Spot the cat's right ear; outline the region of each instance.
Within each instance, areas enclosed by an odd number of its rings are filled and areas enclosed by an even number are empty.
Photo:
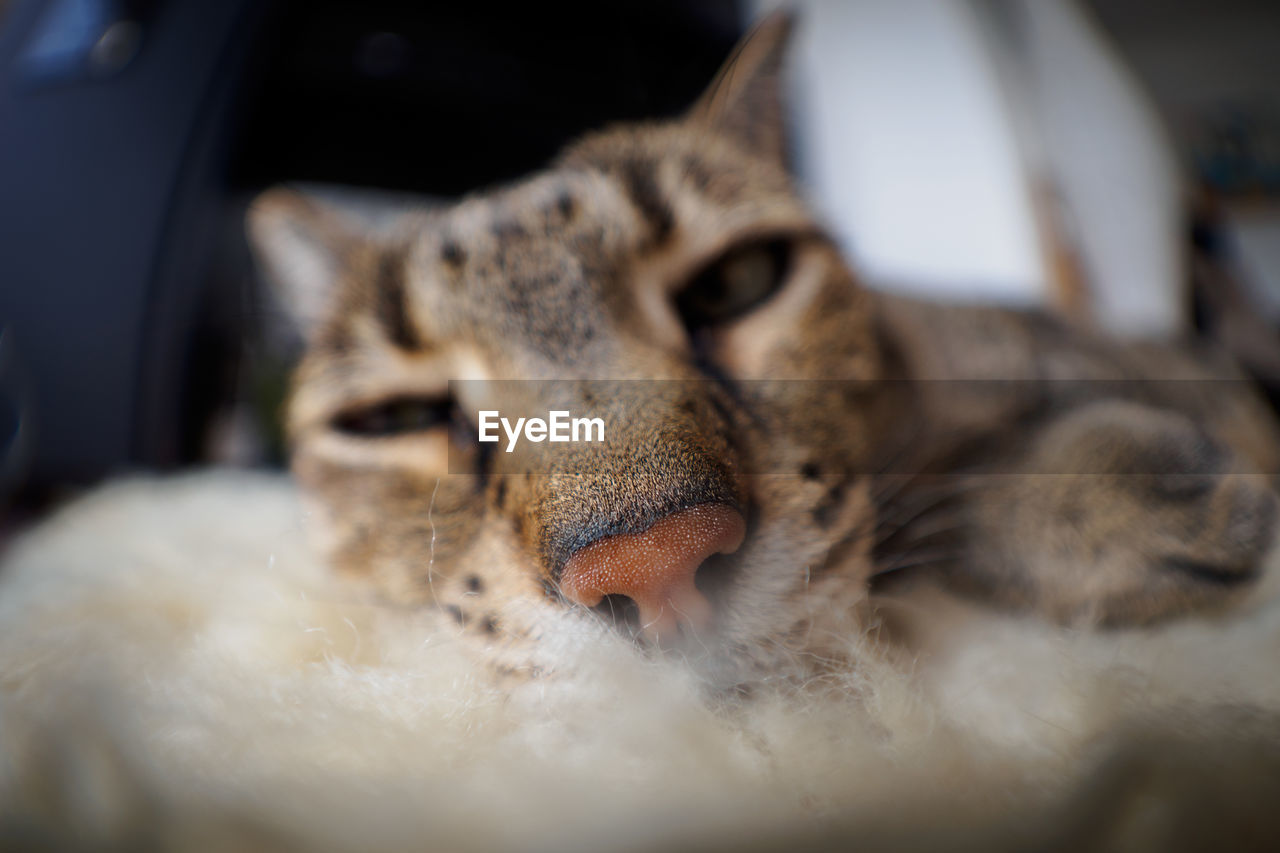
[[[708,88],[690,110],[689,118],[715,129],[734,139],[745,148],[786,167],[788,146],[785,109],[781,72],[795,26],[793,15],[786,11],[776,11],[767,16],[741,40]]]
[[[246,218],[247,235],[255,259],[298,329],[305,337],[327,316],[350,255],[360,241],[355,231],[338,212],[311,197],[290,189],[276,188],[264,192],[251,203]]]

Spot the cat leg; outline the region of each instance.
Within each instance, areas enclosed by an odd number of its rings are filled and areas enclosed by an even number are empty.
[[[1262,473],[1187,417],[1177,412],[1111,399],[1084,405],[1041,427],[1029,445],[997,473],[981,474],[965,509],[967,528],[965,556],[955,571],[960,583],[1006,605],[1039,612],[1057,621],[1072,624],[1115,625],[1142,624],[1184,613],[1227,606],[1253,587],[1275,535],[1278,503],[1271,475]]]

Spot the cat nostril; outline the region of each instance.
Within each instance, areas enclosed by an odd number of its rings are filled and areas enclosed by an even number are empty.
[[[711,555],[736,551],[745,536],[746,524],[740,512],[723,504],[702,504],[665,516],[645,531],[604,537],[576,551],[565,564],[560,587],[568,599],[588,607],[596,607],[605,599],[617,609],[623,596],[634,604],[640,631],[652,641],[672,639],[685,628],[696,632],[711,624],[712,608],[693,581],[698,569]]]
[[[630,633],[639,632],[641,625],[638,605],[628,596],[617,594],[610,594],[602,597],[601,601],[596,605],[592,609],[609,620],[613,624],[624,629]]]

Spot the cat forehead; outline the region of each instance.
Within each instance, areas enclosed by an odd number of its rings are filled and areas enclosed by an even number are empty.
[[[666,248],[671,238],[695,235],[714,240],[720,234],[733,231],[802,228],[812,224],[809,214],[795,194],[788,174],[747,154],[714,134],[697,132],[682,124],[622,127],[590,135],[569,148],[552,167],[518,183],[468,198],[432,217],[419,240],[418,262],[456,268],[470,260],[502,254],[513,246],[540,241],[549,246],[569,247],[590,252]]]
[[[606,175],[587,170],[563,168],[547,170],[515,184],[465,199],[432,220],[422,237],[425,247],[434,251],[445,266],[456,266],[479,253],[495,253],[516,242],[539,240],[573,228],[587,218],[599,228],[626,229],[635,227],[633,211],[614,183]]]

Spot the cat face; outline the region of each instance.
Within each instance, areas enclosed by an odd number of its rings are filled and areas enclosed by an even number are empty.
[[[468,198],[451,208],[403,215],[388,234],[360,236],[313,202],[279,190],[262,196],[251,213],[251,235],[308,334],[287,414],[295,475],[319,507],[326,548],[336,566],[369,579],[397,602],[438,607],[489,643],[512,644],[536,633],[539,613],[589,605],[651,644],[693,650],[706,671],[730,680],[778,667],[778,658],[810,652],[816,622],[851,620],[865,589],[870,506],[864,477],[877,408],[866,383],[881,372],[866,297],[797,194],[783,165],[777,69],[789,24],[776,18],[745,43],[717,82],[683,121],[608,130],[571,146],[550,169],[516,185]],[[554,410],[567,380],[589,380],[572,399],[609,422],[606,441],[520,458],[477,441],[479,412],[518,406],[522,413]],[[645,572],[671,554],[681,578],[649,587]],[[626,583],[588,586],[626,564]]]

